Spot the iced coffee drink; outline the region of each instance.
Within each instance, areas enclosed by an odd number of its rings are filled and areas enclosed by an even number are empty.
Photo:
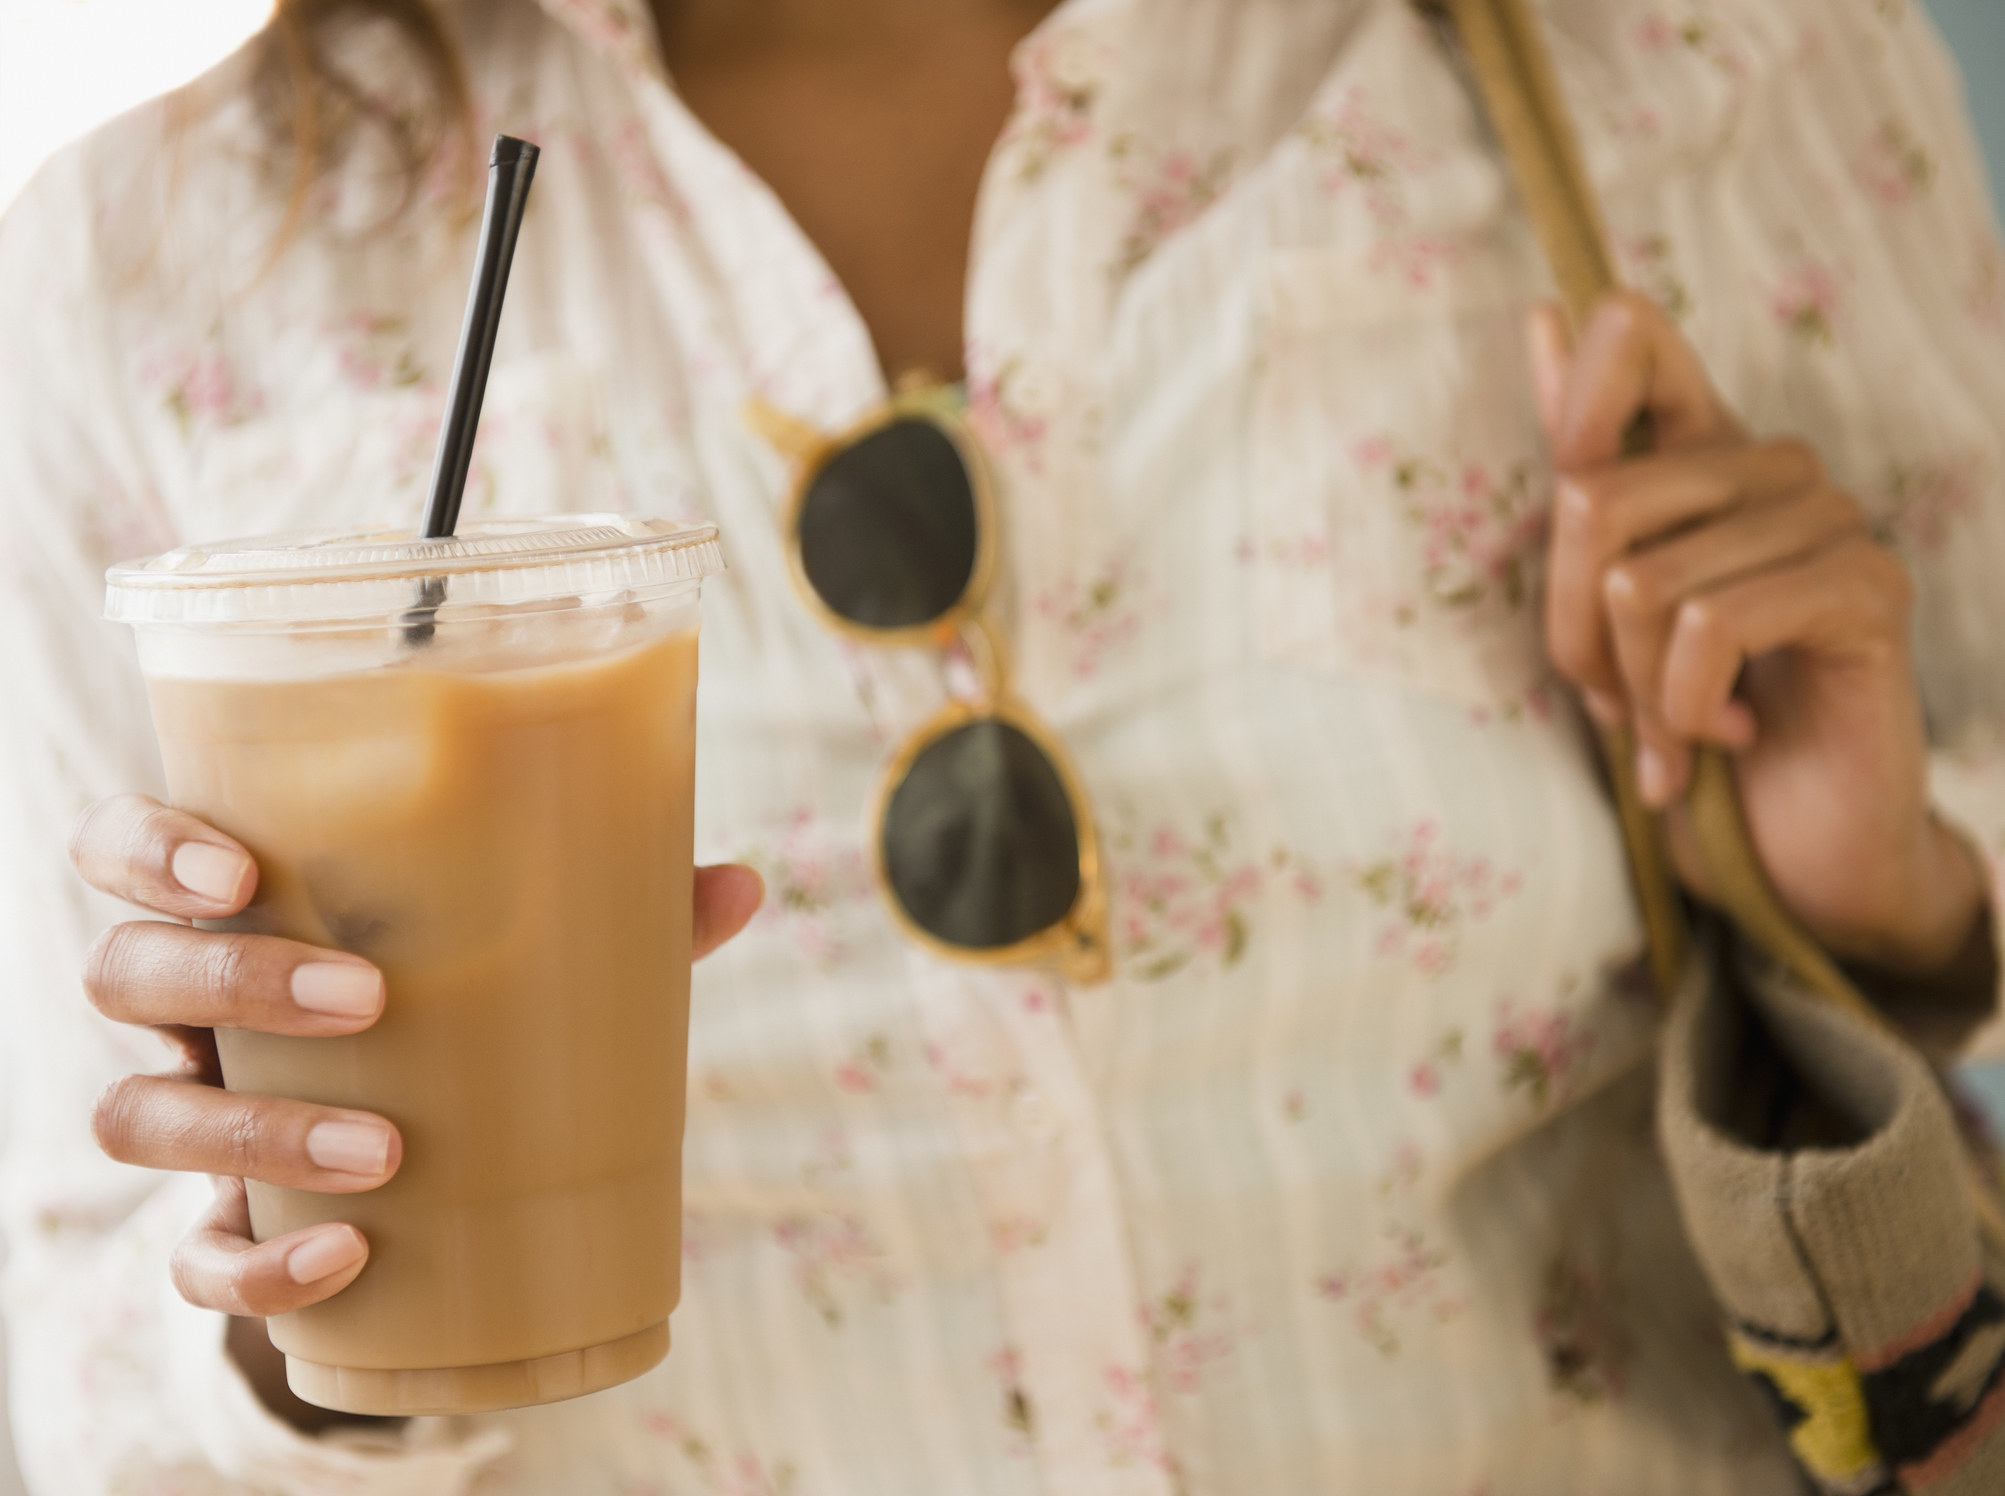
[[[370,1030],[338,1039],[218,1032],[229,1087],[381,1113],[401,1129],[404,1162],[382,1188],[345,1196],[250,1184],[253,1231],[260,1240],[326,1220],[353,1222],[372,1243],[361,1277],[330,1300],[269,1321],[296,1392],[324,1406],[378,1413],[473,1411],[571,1396],[633,1377],[663,1357],[679,1279],[679,1175],[690,950],[697,583],[716,563],[714,531],[591,518],[475,530],[456,540],[402,543],[377,537],[265,543],[173,556],[113,574],[113,616],[141,613],[141,647],[173,803],[242,840],[259,862],[256,900],[226,925],[361,954],[384,972],[388,1003]]]

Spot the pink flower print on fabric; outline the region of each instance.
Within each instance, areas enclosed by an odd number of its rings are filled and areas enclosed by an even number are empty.
[[[928,1041],[922,1050],[926,1062],[943,1084],[950,1095],[969,1100],[986,1100],[1003,1089],[1005,1085],[994,1077],[981,1074],[955,1056],[948,1046],[938,1041]]]
[[[1851,164],[1854,178],[1866,192],[1887,207],[1902,208],[1924,192],[1934,180],[1935,166],[1931,157],[1900,120],[1890,119],[1883,121]]]
[[[1001,1420],[1007,1436],[1007,1452],[1014,1457],[1027,1457],[1031,1455],[1036,1436],[1034,1408],[1023,1386],[1021,1354],[1014,1346],[1007,1346],[987,1356],[985,1365],[997,1382],[1001,1396]]]
[[[1167,1448],[1157,1398],[1145,1374],[1114,1362],[1103,1369],[1102,1379],[1108,1400],[1097,1413],[1095,1418],[1110,1465],[1116,1468],[1149,1466],[1175,1477],[1180,1466]]]
[[[662,1409],[641,1413],[638,1422],[643,1433],[673,1449],[685,1462],[699,1489],[717,1496],[791,1496],[798,1486],[797,1470],[792,1460],[769,1461],[748,1451],[720,1451],[713,1442],[691,1431],[680,1418]],[[633,1496],[639,1496],[642,1491],[667,1493],[672,1487],[653,1485],[629,1487]]]
[[[1632,283],[1645,292],[1674,320],[1683,320],[1691,311],[1691,297],[1687,285],[1677,272],[1673,247],[1669,237],[1660,233],[1626,236],[1618,242],[1618,251]]]
[[[608,151],[616,173],[625,191],[637,202],[659,209],[678,225],[687,226],[694,218],[687,200],[671,180],[662,166],[644,122],[636,115],[619,122],[608,134]]]
[[[1230,180],[1231,156],[1222,152],[1206,160],[1181,147],[1159,148],[1134,136],[1125,136],[1114,142],[1109,151],[1117,167],[1117,184],[1132,200],[1130,220],[1110,269],[1115,280],[1125,279],[1169,238],[1196,219],[1220,195]]]
[[[1116,956],[1130,976],[1142,981],[1166,978],[1201,958],[1230,969],[1244,957],[1253,933],[1252,912],[1264,898],[1287,897],[1314,904],[1323,896],[1323,880],[1310,864],[1286,847],[1274,847],[1264,861],[1237,855],[1225,816],[1208,818],[1202,836],[1194,839],[1166,825],[1139,836],[1118,829],[1109,836]]]
[[[1141,1308],[1140,1319],[1155,1348],[1155,1359],[1170,1390],[1183,1395],[1197,1391],[1205,1368],[1229,1356],[1234,1348],[1234,1332],[1217,1322],[1230,1307],[1224,1294],[1204,1294],[1201,1283],[1202,1269],[1198,1263],[1188,1263],[1164,1292]]]
[[[1497,905],[1518,893],[1523,883],[1522,873],[1498,869],[1487,856],[1461,857],[1444,847],[1439,826],[1432,819],[1422,819],[1403,835],[1390,855],[1351,871],[1354,885],[1391,916],[1380,928],[1376,944],[1379,955],[1406,961],[1425,976],[1439,976],[1451,967],[1459,950],[1459,935],[1468,924],[1487,918]]]
[[[650,70],[658,63],[652,24],[646,12],[646,0],[541,0],[546,8],[566,19],[590,42],[628,64]]]
[[[1401,1143],[1375,1190],[1383,1213],[1376,1246],[1347,1265],[1319,1275],[1313,1284],[1318,1297],[1346,1307],[1350,1328],[1388,1360],[1399,1356],[1403,1336],[1417,1325],[1450,1323],[1468,1309],[1468,1297],[1453,1281],[1449,1257],[1425,1227],[1407,1218],[1406,1207],[1423,1172],[1420,1152],[1412,1143]]]
[[[1558,687],[1553,681],[1537,681],[1526,687],[1518,698],[1493,705],[1476,705],[1469,708],[1468,719],[1475,726],[1488,726],[1493,723],[1552,722],[1557,706]]]
[[[1041,448],[1051,426],[1051,417],[1061,397],[1058,381],[1010,356],[991,369],[986,349],[977,343],[969,348],[967,415],[969,423],[990,452],[1000,459],[1020,461],[1031,473],[1042,473]]]
[[[1463,1031],[1458,1027],[1450,1030],[1436,1042],[1425,1057],[1410,1068],[1407,1077],[1407,1089],[1421,1099],[1432,1099],[1440,1094],[1447,1074],[1460,1063],[1463,1057]]]
[[[1334,196],[1358,190],[1381,229],[1400,228],[1407,218],[1402,179],[1425,165],[1428,159],[1404,133],[1378,120],[1369,109],[1363,89],[1354,86],[1343,93],[1332,108],[1310,113],[1299,127],[1300,133],[1329,156],[1332,162],[1321,183]]]
[[[994,1218],[989,1223],[989,1232],[992,1245],[999,1256],[1006,1256],[1043,1245],[1049,1236],[1046,1223],[1029,1214],[1013,1213]]]
[[[1536,1108],[1543,1109],[1565,1097],[1595,1047],[1595,1036],[1574,1013],[1559,1007],[1544,1011],[1522,1009],[1508,996],[1497,1001],[1490,1051],[1501,1067],[1501,1083],[1506,1091],[1523,1092]]]
[[[696,1265],[713,1257],[721,1242],[722,1234],[714,1220],[706,1214],[685,1208],[682,1220],[681,1245],[681,1259],[685,1265]]]
[[[805,807],[797,809],[777,834],[743,852],[740,858],[758,870],[766,881],[768,896],[757,918],[781,920],[797,948],[823,969],[839,964],[848,951],[848,925],[857,905],[874,897],[874,884],[864,849],[850,835],[841,835]]]
[[[1082,145],[1093,137],[1093,108],[1102,88],[1107,61],[1099,45],[1077,30],[1061,30],[1029,40],[1016,55],[1017,101],[998,146],[998,158],[1009,163],[1011,174],[1018,183],[1035,182],[1059,153]]]
[[[1568,1253],[1562,1252],[1547,1266],[1533,1323],[1533,1334],[1546,1367],[1548,1385],[1554,1393],[1574,1403],[1589,1405],[1620,1400],[1627,1389],[1627,1371],[1634,1346],[1633,1338],[1619,1317],[1612,1287]]]
[[[1330,566],[1332,550],[1326,531],[1311,529],[1292,536],[1276,536],[1259,545],[1249,538],[1241,538],[1235,552],[1235,560],[1245,564],[1261,563],[1279,568],[1307,573],[1320,571]]]
[[[884,1246],[861,1215],[849,1212],[802,1212],[789,1213],[773,1226],[773,1240],[793,1258],[793,1275],[797,1288],[829,1327],[839,1328],[858,1296],[884,1303],[893,1297],[900,1285]]]
[[[1297,130],[1331,164],[1321,179],[1324,189],[1336,197],[1359,193],[1379,235],[1369,263],[1374,270],[1393,270],[1415,288],[1428,288],[1455,257],[1455,248],[1447,239],[1410,233],[1405,183],[1413,174],[1432,165],[1436,156],[1415,146],[1406,134],[1375,116],[1362,87],[1346,89],[1332,107],[1311,112]]]
[[[1352,461],[1362,474],[1389,486],[1406,520],[1418,531],[1425,595],[1441,607],[1472,613],[1516,613],[1528,606],[1547,528],[1548,511],[1534,494],[1532,462],[1526,459],[1503,469],[1468,460],[1431,460],[1401,450],[1391,438],[1381,436],[1360,441],[1351,446]]]
[[[816,1138],[814,1147],[801,1166],[800,1173],[803,1184],[811,1188],[822,1187],[843,1179],[854,1166],[845,1129],[837,1122],[823,1126]]]
[[[1637,46],[1646,56],[1663,57],[1680,49],[1706,60],[1728,79],[1738,82],[1746,79],[1750,71],[1746,59],[1731,43],[1717,19],[1706,13],[1712,8],[1707,0],[1693,0],[1686,5],[1650,11],[1637,20],[1633,34]]]
[[[1679,40],[1679,30],[1662,13],[1650,12],[1637,21],[1634,31],[1635,42],[1646,54],[1659,55],[1669,51]]]
[[[1036,615],[1054,624],[1066,640],[1069,669],[1074,679],[1089,679],[1096,675],[1105,656],[1138,638],[1143,628],[1144,600],[1148,595],[1146,578],[1127,558],[1116,558],[1084,580],[1069,574],[1039,592],[1031,604]]]
[[[422,386],[431,376],[419,357],[408,318],[398,314],[358,312],[344,320],[331,334],[342,378],[355,389],[367,391]]]
[[[1980,467],[1974,460],[1898,463],[1890,467],[1882,485],[1879,520],[1875,526],[1883,538],[1911,552],[1933,557],[1945,552],[1958,525],[1975,517],[1981,505]]]
[[[838,1089],[854,1094],[867,1094],[877,1090],[892,1069],[892,1051],[889,1039],[881,1033],[873,1033],[864,1038],[837,1067],[834,1073],[834,1082]]]
[[[264,392],[245,383],[230,356],[214,343],[162,351],[141,362],[140,381],[172,416],[185,438],[201,430],[237,426],[258,417],[267,408]]]
[[[1833,345],[1845,316],[1849,277],[1842,270],[1820,261],[1804,259],[1784,275],[1769,296],[1771,313],[1783,328],[1805,344],[1827,346]]]
[[[1397,1357],[1401,1348],[1401,1331],[1410,1319],[1440,1324],[1450,1322],[1467,1309],[1466,1296],[1443,1289],[1442,1280],[1449,1259],[1420,1226],[1396,1223],[1385,1226],[1381,1248],[1356,1265],[1320,1276],[1315,1283],[1319,1296],[1347,1307],[1353,1330],[1389,1360]]]
[[[1603,102],[1599,115],[1602,127],[1612,139],[1655,142],[1663,136],[1666,120],[1661,110],[1655,103],[1618,95]]]

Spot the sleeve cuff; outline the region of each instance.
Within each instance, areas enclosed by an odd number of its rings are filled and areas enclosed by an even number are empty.
[[[1938,814],[1963,837],[1977,855],[1987,881],[1991,927],[1995,939],[2005,940],[2005,744],[1987,743],[1937,752],[1931,758],[1931,795]],[[2005,1057],[2005,1006],[1995,996],[1991,1014],[1968,1041],[1962,1057],[1966,1060],[1997,1060]]]

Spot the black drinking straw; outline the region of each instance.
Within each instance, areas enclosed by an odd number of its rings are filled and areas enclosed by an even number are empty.
[[[452,375],[449,400],[443,417],[422,530],[424,539],[445,538],[454,533],[464,492],[510,270],[528,194],[540,151],[533,143],[499,134],[493,142],[486,199],[473,276]],[[435,610],[446,600],[445,577],[431,577],[420,583],[419,606],[403,615],[405,636],[412,645],[426,642],[433,635]]]
[[[442,538],[454,533],[463,494],[511,265],[528,194],[540,151],[536,145],[501,134],[493,141],[486,203],[475,268],[452,377],[450,400],[443,417],[423,529],[424,538]]]

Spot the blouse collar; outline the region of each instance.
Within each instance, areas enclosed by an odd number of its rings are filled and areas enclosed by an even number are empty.
[[[625,66],[665,80],[653,15],[646,0],[539,0],[545,11],[596,49],[612,57]]]

